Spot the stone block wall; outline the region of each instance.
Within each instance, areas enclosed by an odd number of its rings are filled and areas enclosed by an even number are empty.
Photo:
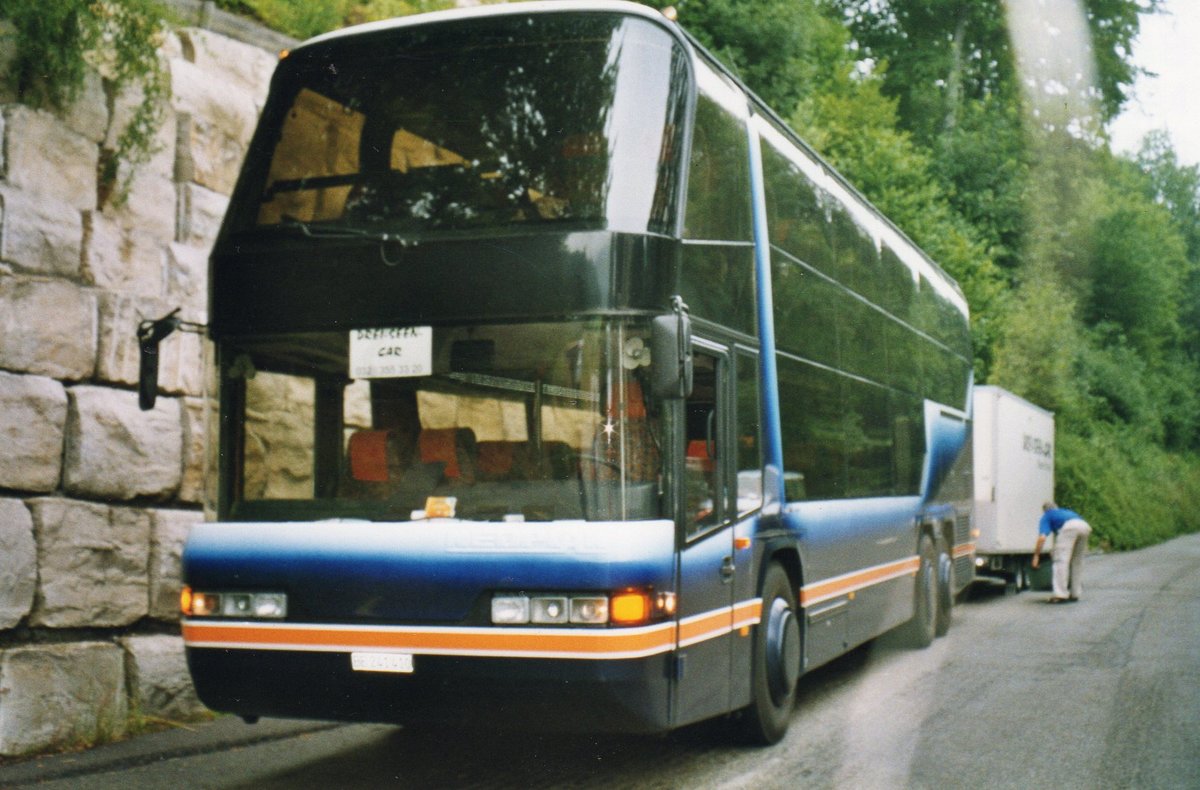
[[[33,108],[0,91],[0,758],[85,744],[123,735],[134,714],[179,720],[203,711],[188,682],[177,625],[180,554],[190,524],[202,519],[202,341],[195,335],[175,334],[162,345],[159,404],[149,413],[137,406],[138,349],[134,337],[137,322],[181,307],[185,320],[206,321],[207,258],[275,66],[279,35],[238,24],[242,42],[200,26],[181,28],[168,37],[159,54],[171,73],[173,96],[154,157],[136,172],[127,201],[119,206],[98,197],[97,169],[136,97],[114,94],[99,74],[89,74],[75,105],[60,113]],[[178,16],[215,27],[233,24],[205,3],[172,0]],[[6,59],[5,24],[0,21],[0,64]]]

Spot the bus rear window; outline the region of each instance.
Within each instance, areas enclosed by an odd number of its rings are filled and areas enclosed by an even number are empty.
[[[669,34],[644,20],[598,15],[565,19],[507,17],[455,28],[454,38],[436,31],[387,30],[350,48],[337,40],[301,49],[283,63],[264,114],[257,153],[247,165],[257,176],[242,181],[248,193],[235,202],[237,228],[320,223],[376,230],[405,232],[575,221],[634,231],[670,231],[676,195],[684,81],[678,79],[683,56]]]

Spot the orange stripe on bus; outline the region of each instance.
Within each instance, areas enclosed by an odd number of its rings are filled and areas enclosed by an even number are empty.
[[[213,623],[200,624],[192,621],[185,624],[183,630],[185,642],[270,649],[357,649],[402,650],[415,653],[484,653],[502,655],[543,654],[573,654],[600,657],[610,654],[651,654],[672,649],[674,641],[673,623],[645,629],[566,630],[462,629],[354,628],[294,625],[264,626],[255,624]]]
[[[803,586],[800,591],[801,605],[806,606],[909,574],[918,572],[920,564],[919,557],[913,556],[902,560],[854,572],[838,577]]]
[[[749,601],[745,601],[735,605],[733,615],[733,626],[735,629],[755,625],[761,621],[762,603],[761,598]]]
[[[732,609],[722,609],[682,620],[679,624],[679,635],[678,639],[680,644],[689,644],[726,633],[732,630]]]
[[[757,624],[761,616],[761,600],[756,599],[680,621],[633,628],[581,629],[482,627],[483,628],[356,626],[186,620],[181,624],[185,643],[193,647],[278,650],[331,651],[373,650],[448,655],[473,655],[507,657],[615,658],[644,657],[725,635],[735,628]]]

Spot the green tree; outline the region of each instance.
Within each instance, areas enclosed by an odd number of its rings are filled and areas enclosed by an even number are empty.
[[[900,122],[928,145],[942,130],[953,127],[964,103],[993,97],[1005,102],[1018,101],[1022,87],[1005,5],[1021,11],[1047,13],[1056,6],[1071,7],[1070,3],[1020,5],[1000,0],[824,0],[847,21],[861,57],[888,64],[885,94],[899,98]],[[1132,62],[1132,44],[1139,30],[1139,14],[1155,10],[1159,0],[1082,0],[1083,12],[1095,65],[1095,86],[1103,119],[1116,117],[1139,70]],[[1076,64],[1082,72],[1093,72],[1082,64]]]
[[[840,56],[841,39],[830,38],[837,31],[834,21],[823,15],[812,0],[651,0],[645,4],[658,8],[675,7],[679,22],[769,105],[786,117],[800,99],[822,81],[827,58]]]
[[[1089,325],[1113,324],[1139,353],[1155,359],[1178,340],[1178,297],[1187,266],[1185,242],[1162,205],[1151,202],[1140,193],[1117,188],[1108,183],[1094,184],[1087,208],[1094,219],[1092,225],[1090,286],[1083,318]]]
[[[997,317],[999,325],[989,381],[1013,391],[1043,407],[1067,416],[1069,421],[1084,413],[1082,395],[1074,375],[1076,357],[1085,342],[1083,329],[1078,320],[1076,303],[1051,265],[1026,266],[1017,287],[1004,301],[1002,311]],[[1060,419],[1059,430],[1065,426]]]
[[[1179,301],[1181,308],[1179,318],[1182,329],[1181,347],[1194,359],[1200,361],[1200,166],[1186,166],[1181,164],[1165,132],[1155,132],[1146,137],[1135,161],[1140,173],[1144,173],[1143,191],[1147,197],[1168,210],[1185,243],[1187,260],[1185,264]]]

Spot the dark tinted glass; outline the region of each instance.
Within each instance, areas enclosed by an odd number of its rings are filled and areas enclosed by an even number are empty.
[[[839,341],[840,313],[846,294],[842,288],[778,250],[773,250],[772,259],[773,301],[778,349],[830,366],[839,366]]]
[[[760,397],[758,382],[758,356],[747,353],[739,353],[736,360],[737,368],[736,394],[737,414],[736,438],[737,442],[737,502],[739,515],[762,506],[762,488],[759,415]]]
[[[871,280],[877,270],[877,251],[874,243],[865,229],[861,227],[847,209],[837,205],[832,212],[832,218],[834,262],[830,275],[851,289],[863,295],[869,295],[877,291]]]
[[[919,492],[925,446],[923,402],[919,397],[892,392],[890,396],[890,404],[894,445],[895,493],[911,495]]]
[[[886,241],[879,241],[849,207],[812,183],[772,137],[763,137],[763,162],[769,231],[772,247],[772,279],[777,339],[779,349],[918,395],[937,392],[939,398],[954,394],[965,396],[965,361],[972,357],[966,317],[944,291],[935,290],[928,274],[917,274]],[[957,407],[960,400],[942,401]],[[890,244],[905,244],[898,236]]]
[[[911,270],[889,246],[884,245],[881,251],[877,288],[877,303],[891,314],[903,320],[907,320],[916,289],[916,284]]]
[[[682,248],[680,292],[694,315],[712,320],[751,335],[757,335],[753,250],[751,246],[688,244]]]
[[[832,250],[826,210],[830,205],[830,198],[821,196],[808,182],[802,172],[771,144],[769,140],[764,139],[763,152],[764,179],[770,240],[772,244],[786,251],[791,255],[821,271],[829,271],[832,265]]]
[[[462,23],[388,30],[301,48],[282,64],[264,115],[252,177],[243,180],[235,228],[300,222],[409,231],[583,221],[636,232],[673,230],[686,78],[685,57],[668,33],[647,20],[612,15],[565,14],[508,16]]]
[[[846,449],[848,477],[846,495],[850,497],[884,496],[893,493],[894,445],[888,393],[884,388],[849,378],[846,383]]]
[[[928,345],[928,341],[919,335],[908,326],[895,320],[888,320],[883,325],[884,341],[887,353],[886,384],[913,395],[921,395],[924,389],[923,378],[923,367],[924,361],[922,348]]]
[[[747,132],[744,123],[706,95],[700,92],[697,103],[689,171],[687,207],[685,217],[685,237],[695,239],[735,241],[751,240],[749,168]]]
[[[781,357],[778,362],[778,374],[781,399],[781,427],[785,478],[791,495],[811,499],[841,498],[846,495],[846,473],[843,377],[836,373],[786,357]]]
[[[887,334],[889,325],[894,324],[892,319],[875,307],[848,293],[844,293],[841,298],[840,320],[841,352],[841,369],[878,382],[885,382],[888,378]]]

